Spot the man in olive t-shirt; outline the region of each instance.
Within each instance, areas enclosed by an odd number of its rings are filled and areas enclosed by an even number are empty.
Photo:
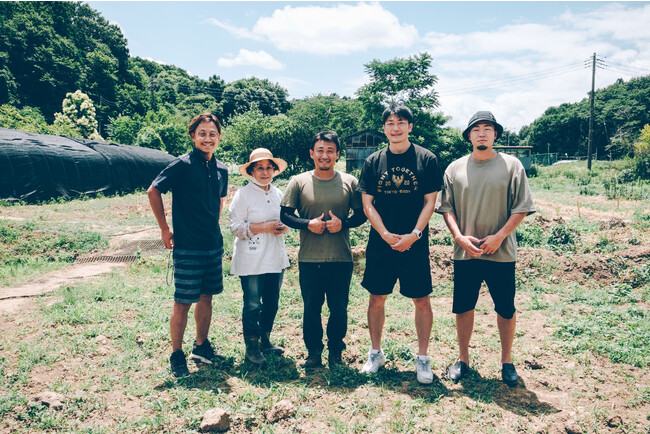
[[[493,148],[493,142],[504,132],[490,111],[479,111],[470,120],[462,136],[472,143],[474,152],[451,163],[445,171],[441,202],[436,211],[442,215],[454,238],[454,289],[452,310],[456,317],[459,352],[458,360],[447,369],[449,378],[458,382],[469,370],[469,345],[474,323],[474,312],[482,282],[485,281],[494,302],[501,343],[502,378],[507,385],[515,386],[519,379],[511,359],[511,353],[516,324],[515,309],[515,263],[517,259],[517,250],[515,230],[526,215],[536,212],[524,168],[516,157],[496,152]]]
[[[313,140],[310,155],[315,164],[315,169],[295,176],[289,182],[281,204],[281,221],[290,227],[300,229],[299,278],[304,305],[303,326],[303,338],[308,351],[305,367],[321,366],[321,354],[324,347],[321,311],[326,297],[330,314],[327,325],[328,348],[329,352],[328,359],[330,365],[342,363],[341,354],[345,347],[344,338],[347,331],[347,308],[349,296],[349,287],[353,268],[348,229],[361,225],[366,219],[362,210],[360,195],[356,192],[357,180],[351,175],[333,170],[340,153],[339,137],[333,130],[317,133]],[[351,209],[355,212],[348,218]],[[294,215],[297,209],[299,216]]]

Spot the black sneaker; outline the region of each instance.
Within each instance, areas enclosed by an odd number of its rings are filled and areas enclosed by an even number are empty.
[[[190,357],[192,359],[197,363],[202,363],[212,365],[216,359],[220,359],[224,357],[217,354],[214,350],[208,338],[199,346],[197,345],[195,340],[194,342],[192,351]]]
[[[514,387],[518,384],[519,378],[514,366],[512,363],[504,363],[502,366],[502,378],[504,382],[510,387]]]
[[[465,362],[458,360],[452,365],[448,368],[448,377],[452,380],[456,382],[463,378],[467,374],[469,370],[469,366]]]
[[[181,378],[189,375],[189,371],[187,367],[186,358],[184,352],[181,350],[175,350],[170,357],[170,363],[172,375],[176,378]]]

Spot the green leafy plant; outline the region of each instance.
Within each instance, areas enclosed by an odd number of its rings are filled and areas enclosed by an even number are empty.
[[[551,233],[547,240],[548,245],[555,249],[564,250],[573,250],[579,237],[579,233],[574,229],[564,224],[558,224],[551,229]]]

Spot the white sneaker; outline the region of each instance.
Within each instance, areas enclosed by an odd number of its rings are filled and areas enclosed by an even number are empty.
[[[384,366],[386,362],[386,358],[383,352],[378,352],[374,353],[371,351],[369,353],[367,362],[364,365],[360,373],[369,374],[373,374],[377,373],[380,367]]]
[[[433,381],[433,375],[430,364],[430,358],[427,356],[416,356],[415,361],[415,368],[417,376],[417,381],[422,384],[431,384]]]

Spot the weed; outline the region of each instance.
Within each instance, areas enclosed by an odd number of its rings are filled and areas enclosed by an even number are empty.
[[[554,250],[575,250],[576,241],[579,239],[579,233],[574,229],[564,224],[558,224],[552,228],[550,236],[547,240],[547,244]]]
[[[529,304],[529,308],[532,310],[545,310],[549,308],[549,303],[544,301],[543,298],[538,295],[539,294],[534,293],[531,297]]]
[[[581,186],[579,193],[580,195],[589,196],[597,196],[598,194],[597,189],[592,186],[583,186],[582,188]]]
[[[634,288],[645,286],[650,286],[650,264],[646,263],[630,268],[630,277],[627,282]]]
[[[542,246],[545,242],[543,229],[537,225],[526,222],[519,225],[516,230],[516,236],[518,245],[524,247],[538,247]]]
[[[429,239],[430,245],[437,245],[452,246],[454,243],[454,239],[449,231],[446,230],[439,233],[441,235],[431,235]]]

